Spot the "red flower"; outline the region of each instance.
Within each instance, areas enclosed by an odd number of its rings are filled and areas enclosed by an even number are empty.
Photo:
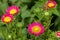
[[[54,1],[49,1],[48,0],[47,5],[49,8],[54,8],[56,6],[56,2]]]
[[[60,38],[60,31],[57,31],[56,34],[57,37]]]
[[[1,19],[3,21],[1,22],[7,23],[11,22],[13,20],[13,16],[9,14],[4,14]]]
[[[28,31],[29,33],[34,35],[37,36],[42,35],[40,34],[44,33],[44,27],[41,23],[35,22],[34,22],[28,26]]]
[[[18,6],[11,6],[5,11],[8,13],[12,15],[18,14],[19,9]]]

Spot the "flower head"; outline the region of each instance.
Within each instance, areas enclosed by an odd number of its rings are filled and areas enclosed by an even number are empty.
[[[13,16],[9,14],[4,14],[1,19],[2,21],[3,22],[8,23],[12,21],[13,20]]]
[[[34,34],[36,36],[41,35],[44,31],[44,26],[41,24],[37,22],[34,22],[28,26],[28,31],[30,34]]]
[[[11,6],[5,11],[8,13],[12,15],[13,15],[17,14],[19,10],[18,6]]]
[[[47,5],[49,8],[54,8],[56,6],[56,2],[54,1],[49,1],[48,0]]]
[[[60,31],[57,31],[56,34],[57,37],[60,38]]]

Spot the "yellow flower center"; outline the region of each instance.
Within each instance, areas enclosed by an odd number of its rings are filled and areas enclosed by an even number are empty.
[[[42,30],[41,29],[39,26],[36,26],[32,27],[32,32],[37,33],[38,33]]]
[[[10,14],[12,14],[12,15],[16,13],[16,9],[12,9],[11,11],[10,9]]]
[[[11,20],[11,18],[9,17],[5,17],[4,20],[4,22],[10,22]]]
[[[53,3],[49,3],[48,6],[51,7],[55,5]]]

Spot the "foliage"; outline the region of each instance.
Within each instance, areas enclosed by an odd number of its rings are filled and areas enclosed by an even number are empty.
[[[60,11],[60,3],[59,2],[60,2],[60,0],[56,0],[57,4],[56,7],[51,9],[49,8],[46,10],[43,9],[44,8],[44,6],[47,6],[45,4],[48,0],[0,0],[0,40],[60,40],[59,38],[58,39],[55,33],[56,33],[56,31],[59,31],[60,30],[60,12],[59,11]],[[9,6],[15,5],[15,6],[18,6],[20,9],[19,9],[19,13],[17,15],[14,15],[14,20],[11,23],[8,24],[4,23],[1,21],[1,16],[6,13],[6,10]],[[31,35],[28,33],[28,25],[35,21],[42,23],[44,25],[45,28],[45,32],[41,35],[40,36],[37,36],[35,37],[34,35]],[[56,17],[56,19],[53,20],[54,21],[54,23],[52,23],[52,19]],[[54,28],[53,30],[52,28]],[[53,15],[56,15],[56,16]],[[57,16],[57,17],[56,16]],[[55,21],[54,21],[55,20]],[[53,24],[54,24],[54,25]],[[52,26],[53,25],[53,26]],[[57,29],[57,30],[56,30]]]

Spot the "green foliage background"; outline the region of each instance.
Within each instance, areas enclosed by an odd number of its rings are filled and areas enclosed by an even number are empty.
[[[0,40],[60,40],[58,37],[57,39],[55,32],[60,30],[60,0],[54,0],[57,2],[57,6],[55,8],[51,9],[49,9],[46,11],[43,10],[43,7],[48,0],[0,0]],[[14,16],[15,19],[13,20],[14,21],[8,24],[2,23],[1,18],[2,15],[6,13],[6,9],[10,6],[12,5],[15,5],[19,7],[20,9],[19,14]],[[28,24],[32,23],[33,22],[35,21],[40,22],[44,25],[46,31],[40,36],[36,37],[32,35],[29,34],[27,28],[28,28]],[[45,15],[46,12],[47,14],[47,11],[49,15]],[[54,18],[54,19],[53,20],[53,18]],[[54,22],[54,20],[55,20],[55,21]]]

